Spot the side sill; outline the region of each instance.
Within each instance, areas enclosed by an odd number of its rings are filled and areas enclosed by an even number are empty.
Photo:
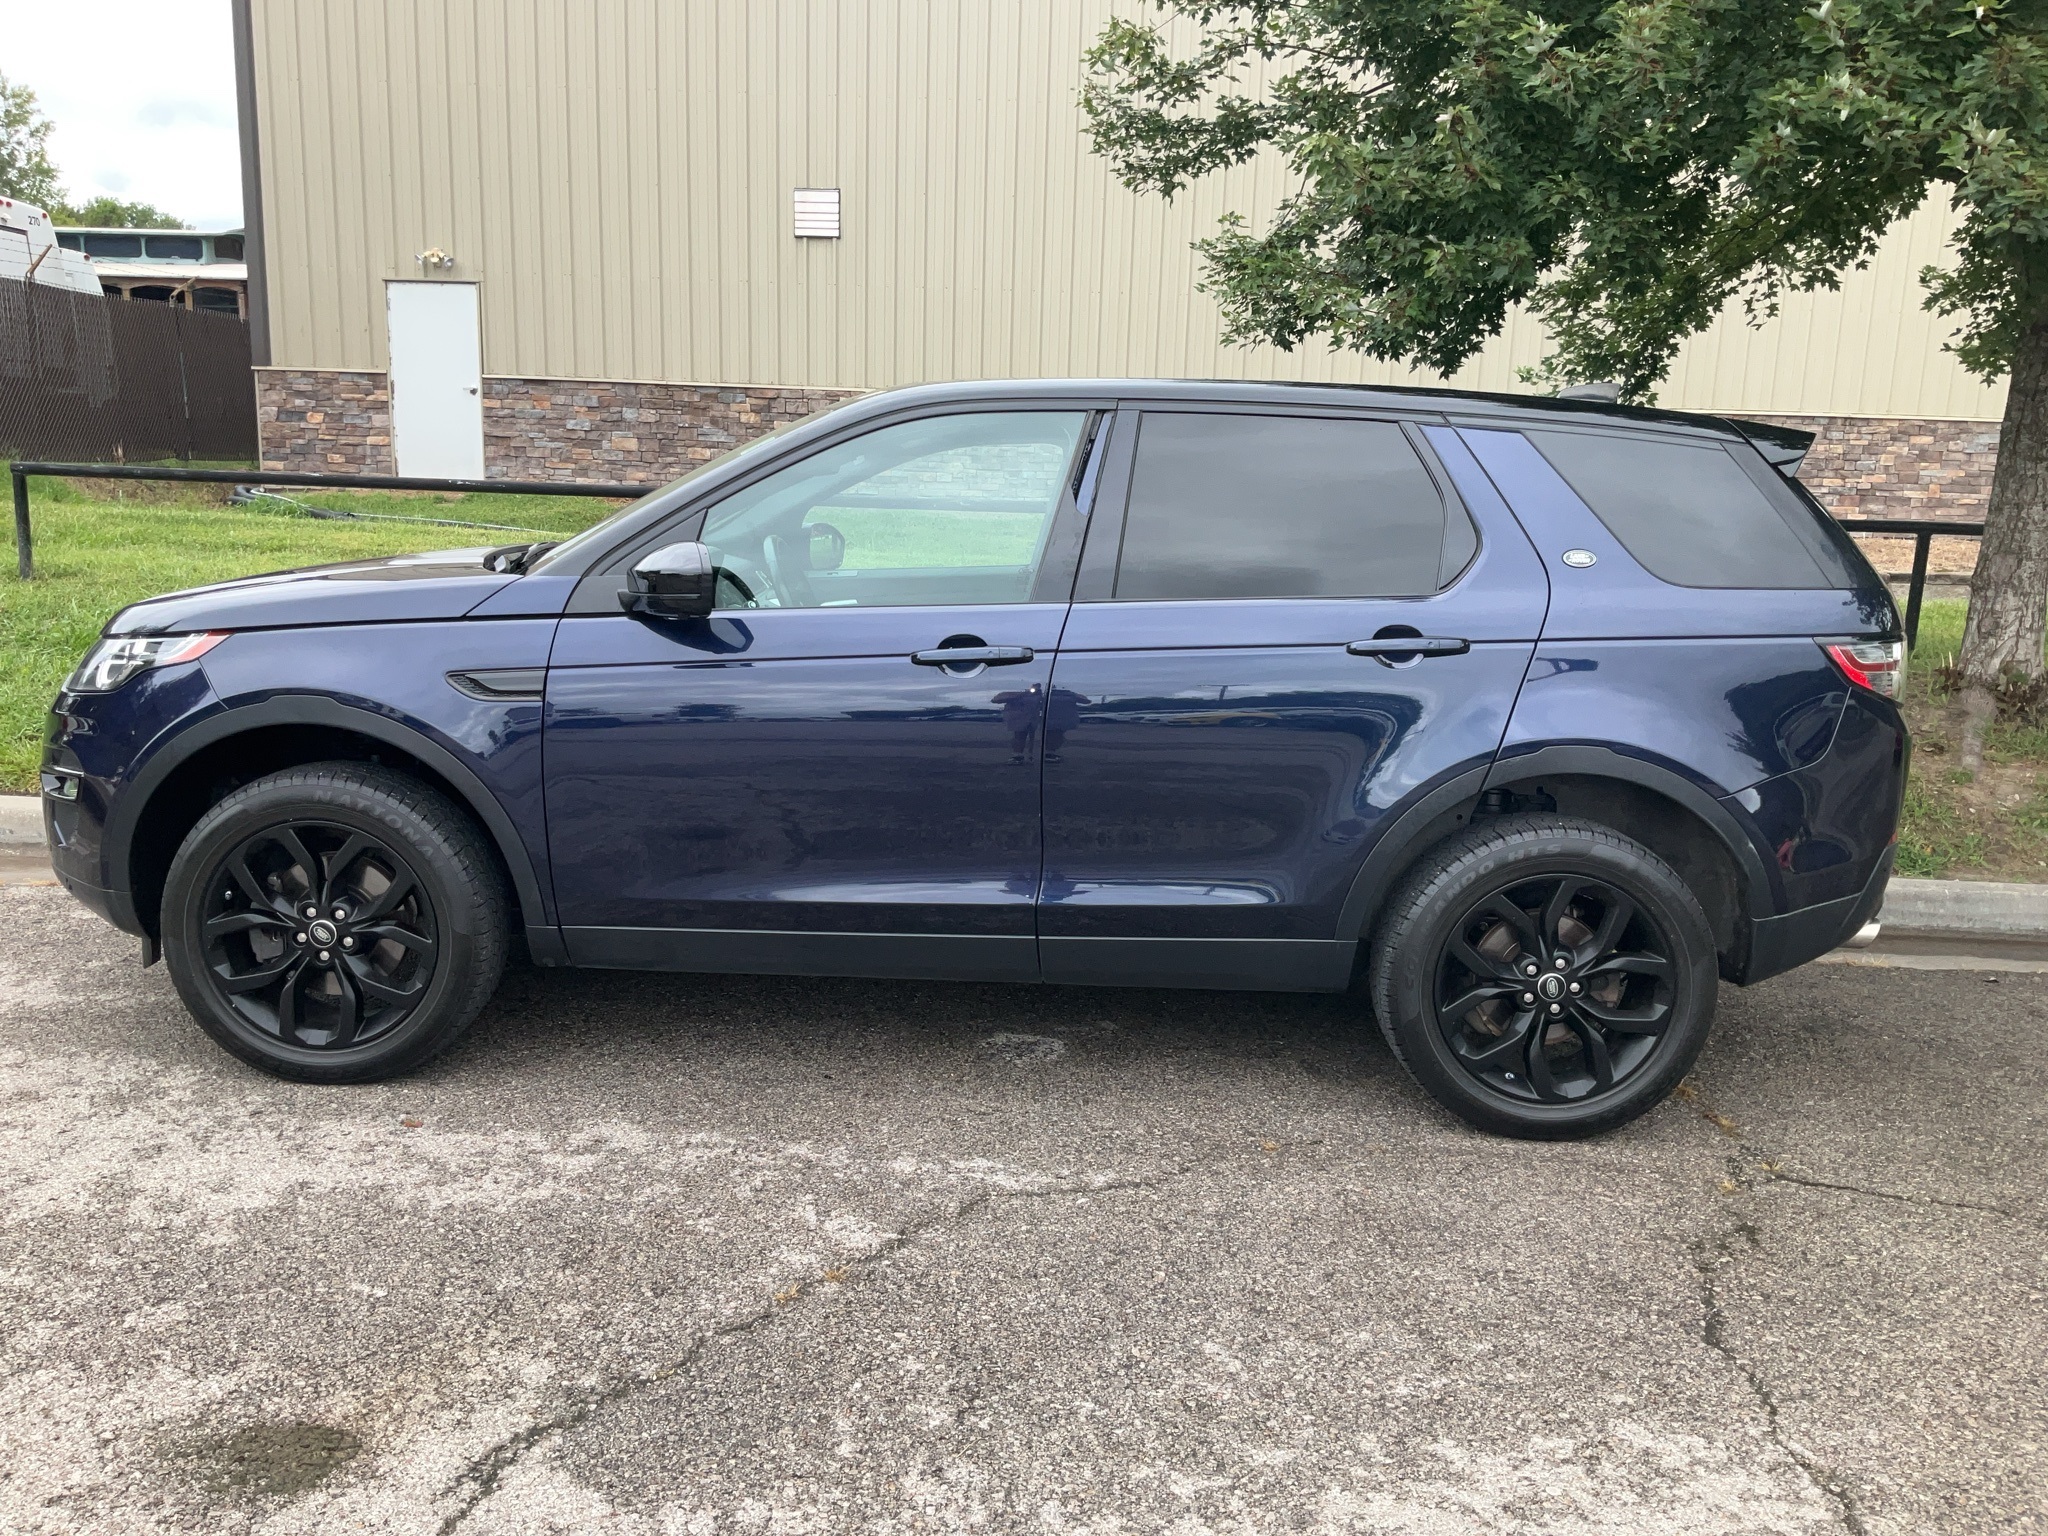
[[[1357,945],[1353,940],[1182,939],[1078,937],[1049,937],[1038,940],[1045,980],[1054,983],[1245,990],[1342,992],[1350,985]]]
[[[1033,936],[967,936],[811,931],[566,927],[561,930],[569,963],[588,967],[666,971],[982,981],[1039,981],[1037,941]]]

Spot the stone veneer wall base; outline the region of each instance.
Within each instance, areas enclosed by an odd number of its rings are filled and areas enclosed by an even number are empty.
[[[482,407],[486,476],[495,479],[659,483],[768,431],[851,397],[858,391],[774,387],[618,383],[486,377]],[[258,415],[262,467],[279,470],[394,474],[388,376],[373,372],[266,369],[258,371]]]

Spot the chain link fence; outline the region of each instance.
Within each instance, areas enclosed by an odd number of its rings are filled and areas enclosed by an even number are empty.
[[[253,460],[257,457],[256,412],[248,326],[238,318],[152,302],[122,300],[0,279],[0,457],[138,462],[177,459]]]

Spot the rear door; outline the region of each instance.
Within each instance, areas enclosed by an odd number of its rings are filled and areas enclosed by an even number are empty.
[[[1339,922],[1368,853],[1396,814],[1436,787],[1492,762],[1543,623],[1548,589],[1540,560],[1499,499],[1471,507],[1454,496],[1440,461],[1411,426],[1352,414],[1147,408],[1118,415],[1076,597],[1053,672],[1045,736],[1045,878],[1039,914],[1040,956],[1047,979],[1314,988],[1345,985],[1357,936]]]

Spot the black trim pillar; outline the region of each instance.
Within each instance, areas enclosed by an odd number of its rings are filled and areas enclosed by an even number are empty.
[[[272,355],[268,303],[253,27],[252,0],[231,0],[231,9],[241,167],[245,259],[248,272],[246,303],[253,366],[269,366]]]

